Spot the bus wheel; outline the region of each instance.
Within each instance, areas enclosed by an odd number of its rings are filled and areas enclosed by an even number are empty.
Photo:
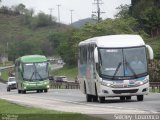
[[[93,102],[97,102],[98,100],[97,90],[96,83],[95,84],[95,95],[93,95]]]
[[[92,95],[86,94],[86,101],[88,102],[92,102]]]
[[[18,90],[18,94],[22,93],[21,92],[21,90]]]
[[[120,98],[121,101],[124,101],[125,99],[124,95],[123,97],[122,95]]]
[[[98,100],[98,96],[94,95],[96,96],[93,96],[93,102],[97,102]]]
[[[126,96],[126,100],[131,100],[131,96]]]
[[[45,93],[49,91],[47,90],[46,88],[44,91]]]
[[[25,94],[26,94],[26,90],[22,90],[22,93]]]
[[[40,93],[44,92],[42,91],[44,90],[39,90]]]
[[[99,97],[99,101],[100,103],[104,103],[105,101],[105,97]]]
[[[7,92],[10,92],[10,87],[8,87],[7,90]]]
[[[137,95],[137,101],[143,101],[143,95]]]

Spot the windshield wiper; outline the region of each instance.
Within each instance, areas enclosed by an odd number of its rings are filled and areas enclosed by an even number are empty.
[[[35,71],[34,71],[31,76],[29,80],[31,81],[33,76],[35,73]]]
[[[127,67],[128,65],[128,67],[133,74],[136,79],[137,77],[137,76],[135,72],[128,62],[126,61],[125,63]]]
[[[128,62],[127,63],[126,57],[125,55],[125,65],[128,66],[128,67],[133,74],[136,79],[137,77],[137,76],[135,72]]]
[[[116,75],[119,69],[122,64],[122,62],[119,62],[118,66],[117,67],[113,76],[112,78],[113,80]]]
[[[36,71],[36,72],[40,78],[42,81],[43,79],[42,77],[37,70]]]

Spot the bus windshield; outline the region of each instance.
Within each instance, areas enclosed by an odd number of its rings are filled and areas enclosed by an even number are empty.
[[[31,63],[23,64],[23,70],[24,68],[23,76],[25,80],[43,80],[48,78],[48,63],[47,62],[43,62],[41,63]]]
[[[99,50],[100,56],[99,54],[100,60],[100,71],[101,77],[103,77],[111,79],[129,79],[133,78],[142,77],[146,75],[147,73],[147,64],[146,55],[146,51],[145,47],[137,47],[135,48],[121,48],[116,49],[100,48]]]

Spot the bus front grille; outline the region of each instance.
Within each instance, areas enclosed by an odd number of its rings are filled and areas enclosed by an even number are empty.
[[[129,90],[113,90],[112,89],[113,93],[117,94],[126,93],[135,93],[139,90],[137,89],[131,89]]]

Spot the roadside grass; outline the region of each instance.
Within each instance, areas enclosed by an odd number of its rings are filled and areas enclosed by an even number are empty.
[[[17,104],[8,102],[4,100],[0,100],[0,118],[10,119],[10,118],[18,120],[100,120],[102,119],[92,117],[85,115],[77,113],[72,113],[60,112],[51,110],[47,110],[38,108],[26,107],[18,105]],[[19,117],[18,118],[18,119],[15,118]]]
[[[68,79],[74,81],[76,79],[78,72],[78,71],[77,67],[71,68],[69,68],[65,66],[65,67],[62,68],[57,70],[52,71],[51,74],[54,76],[67,76]]]
[[[4,71],[3,72],[2,70],[1,75],[0,77],[4,80],[7,81],[8,79],[8,70]]]
[[[1,63],[0,62],[0,67],[9,66],[13,65],[13,62],[11,61],[7,61],[9,62]]]
[[[2,70],[4,71],[0,71],[1,73],[0,79],[1,78],[6,81],[7,81],[9,76],[8,77],[9,73],[8,75],[9,71],[10,70]],[[13,62],[11,61],[6,62],[4,63],[6,64],[0,63],[0,67],[11,66],[13,65]]]
[[[156,93],[160,93],[160,89],[156,87],[152,89],[151,87],[149,90],[151,92]]]

